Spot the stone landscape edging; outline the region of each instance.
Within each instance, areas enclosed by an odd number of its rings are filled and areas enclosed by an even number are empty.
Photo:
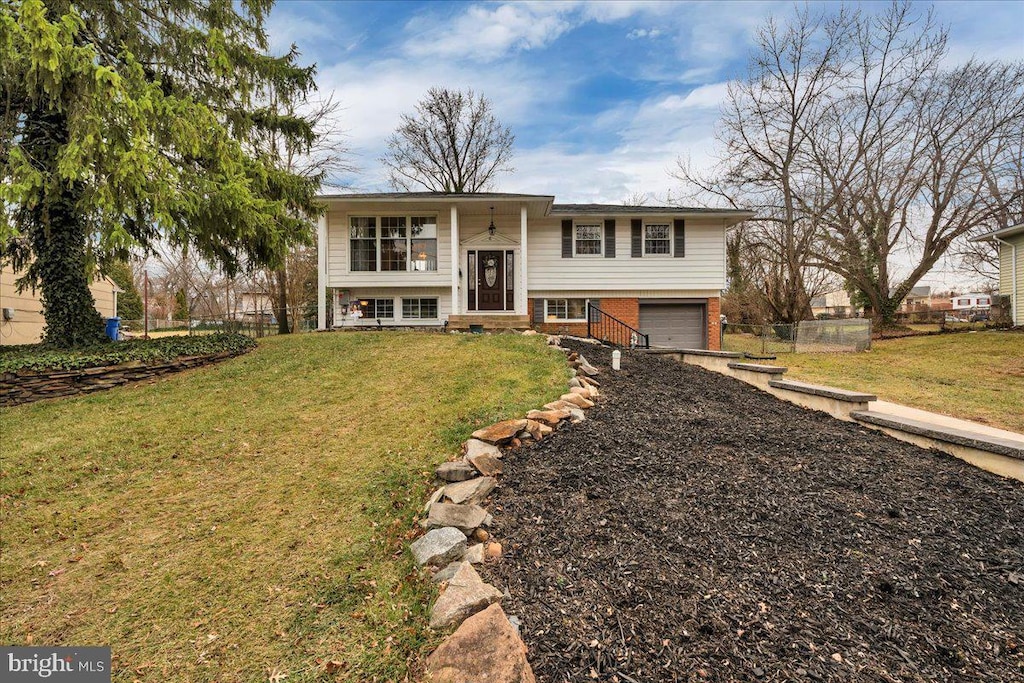
[[[524,418],[505,420],[474,431],[471,438],[464,443],[461,457],[438,466],[437,475],[445,483],[431,494],[423,510],[427,517],[419,523],[429,531],[409,545],[415,561],[421,567],[432,568],[432,580],[442,584],[441,593],[431,609],[431,628],[456,628],[427,658],[426,679],[430,683],[536,683],[527,656],[527,649],[520,636],[516,618],[506,616],[500,605],[504,593],[482,580],[472,565],[499,559],[503,549],[487,530],[493,518],[481,505],[493,490],[503,469],[501,448],[512,449],[543,440],[563,426],[585,420],[583,410],[589,409],[600,395],[595,377],[600,372],[581,355],[560,345],[561,336],[548,335],[548,344],[564,352],[575,376],[569,380],[567,392],[541,409],[530,410]],[[538,334],[528,329],[524,335]]]
[[[146,364],[141,361],[131,361],[123,364],[68,370],[58,370],[39,372],[19,371],[0,373],[0,407],[9,407],[52,398],[67,397],[104,390],[219,362],[245,353],[247,350],[223,351],[212,354],[182,357],[161,363]]]

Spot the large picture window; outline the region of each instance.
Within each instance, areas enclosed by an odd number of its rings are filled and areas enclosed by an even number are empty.
[[[602,225],[597,223],[587,223],[574,225],[574,251],[575,255],[602,255]]]
[[[402,317],[405,319],[438,319],[438,298],[404,298],[402,302]]]
[[[352,216],[350,220],[350,263],[352,272],[373,271],[411,271],[428,272],[437,270],[437,218],[426,216]]]
[[[437,271],[437,230],[436,219],[432,217],[413,217],[410,219],[411,229],[410,270],[419,271]]]
[[[382,271],[407,271],[408,249],[408,238],[405,217],[394,217],[386,216],[380,218],[380,259]]]
[[[350,237],[351,271],[377,271],[377,248],[376,217],[352,217],[350,225]]]
[[[668,224],[662,224],[646,224],[644,227],[644,255],[671,255],[671,226]]]
[[[545,299],[545,322],[586,321],[586,311],[587,299]]]

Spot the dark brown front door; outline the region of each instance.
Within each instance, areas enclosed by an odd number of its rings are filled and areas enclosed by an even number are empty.
[[[478,309],[490,311],[504,310],[504,253],[500,251],[479,251],[477,255],[477,275]]]

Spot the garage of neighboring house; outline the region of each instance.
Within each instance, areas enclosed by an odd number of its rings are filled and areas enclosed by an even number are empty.
[[[639,326],[641,331],[649,336],[649,342],[652,347],[667,348],[684,348],[707,349],[707,324],[706,303],[670,301],[648,302],[641,301],[639,305]]]

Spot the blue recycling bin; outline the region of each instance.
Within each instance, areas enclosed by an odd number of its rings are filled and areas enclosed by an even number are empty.
[[[111,341],[116,341],[119,339],[120,317],[112,317],[107,319],[106,324],[106,335]]]

